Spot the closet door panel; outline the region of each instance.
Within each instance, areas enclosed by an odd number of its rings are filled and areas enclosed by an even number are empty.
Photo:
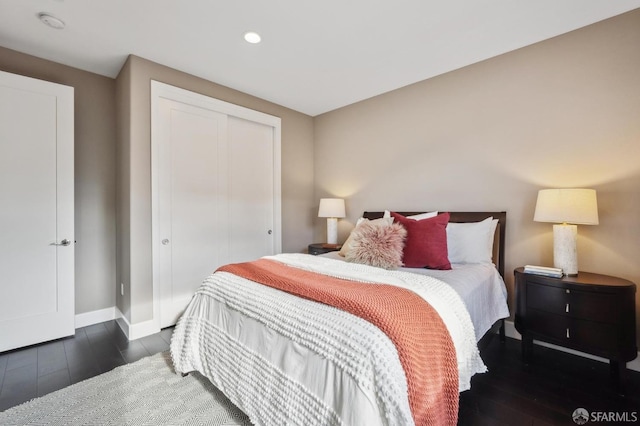
[[[226,198],[225,181],[218,175],[219,150],[226,137],[226,116],[209,110],[169,100],[163,99],[160,106],[162,121],[162,133],[159,154],[159,206],[158,215],[160,226],[160,274],[161,328],[174,324],[205,277],[221,264],[224,220]]]
[[[230,262],[239,262],[253,260],[263,256],[275,254],[274,239],[274,136],[273,127],[259,123],[229,116],[229,213],[229,244]]]

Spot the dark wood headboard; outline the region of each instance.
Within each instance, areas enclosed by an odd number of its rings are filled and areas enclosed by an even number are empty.
[[[504,279],[505,257],[505,250],[506,212],[449,212],[450,216],[450,222],[462,223],[469,222],[476,222],[481,221],[489,217],[493,217],[494,219],[498,219],[498,224],[496,227],[493,250],[493,256],[494,262],[499,273]],[[383,217],[384,212],[364,212],[363,217],[371,220]],[[423,212],[396,212],[402,215],[407,216],[425,213]]]

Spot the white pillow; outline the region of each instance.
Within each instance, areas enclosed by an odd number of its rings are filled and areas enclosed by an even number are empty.
[[[438,211],[432,211],[434,212],[429,212],[415,215],[407,216],[406,217],[410,219],[417,220],[417,221],[425,219],[432,218],[438,215]]]
[[[491,263],[492,261],[494,235],[498,220],[491,217],[479,222],[459,223],[449,222],[446,229],[447,233],[447,239],[448,255],[450,263]]]

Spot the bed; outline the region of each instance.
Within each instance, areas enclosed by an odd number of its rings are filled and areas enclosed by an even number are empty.
[[[208,277],[195,295],[175,328],[171,344],[171,352],[176,372],[199,371],[217,387],[256,424],[381,425],[454,424],[457,418],[458,393],[469,388],[472,375],[486,371],[476,343],[492,325],[507,317],[506,292],[501,276],[504,271],[504,240],[506,217],[504,212],[447,213],[448,223],[479,223],[492,216],[495,223],[491,237],[490,262],[479,265],[453,263],[450,270],[426,270],[422,268],[401,268],[390,270],[359,263],[348,262],[336,252],[325,256],[298,254],[279,254],[245,264],[227,265]],[[382,217],[384,212],[367,212],[362,217],[371,222]],[[414,213],[399,213],[410,217]]]

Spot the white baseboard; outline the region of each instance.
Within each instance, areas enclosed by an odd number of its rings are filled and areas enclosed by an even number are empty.
[[[130,324],[126,318],[117,307],[115,307],[116,313],[116,322],[130,341],[160,332],[160,328],[156,326],[155,321],[151,320],[134,324]]]
[[[536,340],[534,340],[534,344],[558,350],[572,354],[595,360],[609,364],[609,360],[604,358],[585,353],[567,348]],[[514,322],[507,320],[505,323],[505,335],[514,339],[521,340],[521,335],[515,328]],[[626,364],[628,369],[640,372],[640,352],[638,352],[638,357]]]
[[[108,321],[116,319],[116,307],[111,307],[79,314],[75,314],[75,327],[76,329],[99,323]]]

